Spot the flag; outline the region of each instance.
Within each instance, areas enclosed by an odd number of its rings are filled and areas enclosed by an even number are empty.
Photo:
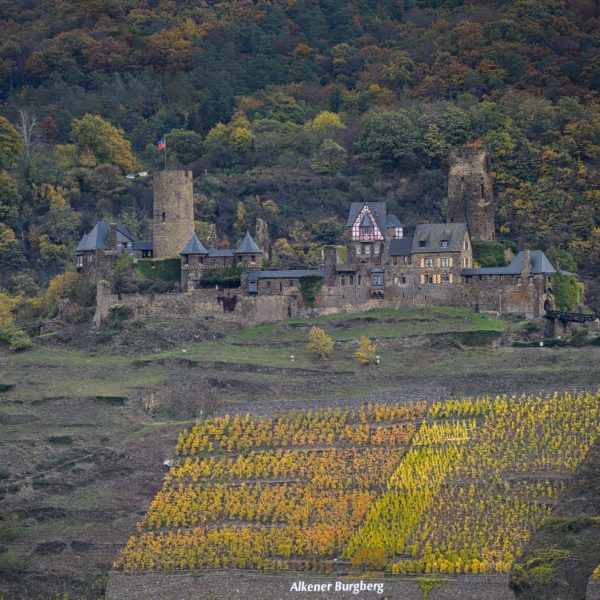
[[[157,148],[160,150],[165,150],[166,148],[166,140],[164,136],[157,142]]]

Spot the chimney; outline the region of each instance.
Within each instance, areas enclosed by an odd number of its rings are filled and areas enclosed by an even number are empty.
[[[336,277],[337,251],[337,246],[325,246],[323,250],[324,254],[324,281],[325,285],[330,286],[334,286]]]
[[[523,255],[521,267],[521,275],[524,281],[528,278],[531,272],[531,256],[530,251],[531,250],[527,249],[523,251]]]

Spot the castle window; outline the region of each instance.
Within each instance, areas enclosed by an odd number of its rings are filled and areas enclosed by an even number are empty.
[[[392,259],[392,263],[393,265],[397,265],[397,258],[395,255]]]
[[[469,246],[469,244],[467,240],[465,240],[464,243],[464,249],[467,250],[468,250]]]
[[[362,284],[362,279],[361,275],[358,275],[357,278],[357,282],[359,286]]]
[[[379,244],[374,244],[374,254],[379,254],[380,249]]]
[[[188,255],[184,255],[184,264],[189,264],[189,257]]]
[[[480,196],[482,200],[484,197],[484,186],[482,183],[480,186]]]
[[[92,254],[88,254],[87,257],[87,262],[90,263],[93,261],[93,256]]]
[[[393,283],[394,285],[398,285],[399,281],[399,277],[396,275],[394,275],[393,278]]]
[[[282,292],[283,292],[283,283],[281,282],[279,282],[279,291]]]
[[[354,276],[352,275],[350,275],[349,280],[350,285],[353,285],[354,283]]]
[[[427,257],[425,260],[425,267],[430,268],[432,268],[434,265],[434,259],[431,257]]]
[[[441,267],[442,267],[446,268],[450,266],[450,261],[448,257],[441,257]]]
[[[363,251],[365,255],[369,255],[370,253],[370,245],[366,245],[364,246],[363,247]]]
[[[162,221],[163,222],[167,221],[166,220],[166,213],[164,212],[163,211],[161,215]]]
[[[441,247],[443,248],[447,248],[449,243],[448,240],[441,240]]]
[[[398,238],[403,238],[403,228],[401,227],[396,227],[395,230],[395,237]]]
[[[372,273],[371,276],[371,283],[373,287],[383,287],[384,283],[383,273]]]
[[[361,253],[361,247],[362,246],[358,245],[356,247],[356,255],[360,255]]]
[[[444,283],[452,283],[452,274],[447,273],[443,273],[442,275],[441,273],[441,282]]]
[[[370,236],[372,235],[374,231],[374,227],[370,226],[362,226],[361,228],[361,232],[363,236]]]
[[[293,280],[289,280],[289,286],[292,287],[294,286],[294,282]]]
[[[419,240],[419,247],[423,248],[426,247],[426,240]]]
[[[83,265],[83,257],[82,255],[78,255],[76,259],[77,261],[77,267],[82,267]]]
[[[433,284],[434,282],[434,275],[432,274],[425,274],[425,283],[429,284]]]
[[[407,282],[407,278],[405,274],[402,274],[401,277],[401,282],[402,284],[406,284]]]
[[[340,280],[340,284],[341,286],[345,286],[346,285],[345,280],[345,276],[341,276]]]
[[[256,256],[255,255],[251,255],[251,261],[254,262],[255,262],[256,258]]]

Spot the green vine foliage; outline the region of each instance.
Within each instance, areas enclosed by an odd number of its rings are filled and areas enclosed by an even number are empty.
[[[244,272],[244,270],[236,266],[233,266],[222,271],[210,271],[203,274],[201,281],[201,286],[205,288],[213,287],[216,285],[226,288],[238,288],[241,284],[241,277]]]
[[[571,311],[581,302],[583,294],[583,284],[579,283],[575,276],[557,273],[552,276],[552,282],[556,309],[562,311]]]
[[[306,306],[312,308],[315,304],[316,297],[322,289],[322,277],[315,275],[307,275],[300,278],[300,287],[303,300]]]

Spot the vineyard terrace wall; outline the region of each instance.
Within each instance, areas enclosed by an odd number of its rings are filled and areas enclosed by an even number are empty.
[[[232,571],[207,573],[198,578],[188,574],[146,574],[140,575],[112,574],[108,582],[105,596],[107,600],[191,600],[217,598],[229,599],[280,600],[302,600],[306,598],[329,600],[348,598],[356,598],[360,600],[381,600],[388,597],[397,600],[422,600],[426,597],[430,600],[515,600],[515,596],[509,587],[507,575],[447,575],[435,577],[428,596],[423,595],[423,578],[419,579],[380,577],[317,576],[300,573],[282,576]],[[374,584],[370,592],[367,588],[369,583]],[[314,591],[320,588],[330,591]]]

